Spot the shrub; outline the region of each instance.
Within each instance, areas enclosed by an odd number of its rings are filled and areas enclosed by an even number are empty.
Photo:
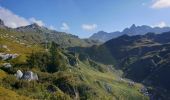
[[[17,70],[14,68],[13,67],[9,68],[2,67],[1,69],[9,74],[15,74]]]
[[[79,86],[77,87],[79,92],[80,98],[82,100],[87,100],[88,99],[93,100],[95,97],[95,99],[99,97],[96,91],[90,86],[86,84],[79,84],[81,85],[77,85]]]
[[[27,62],[30,67],[30,68],[34,68],[35,67],[40,69],[40,70],[45,72],[46,71],[52,73],[59,71],[62,71],[66,69],[66,67],[64,59],[63,59],[59,48],[58,45],[53,42],[52,41],[51,47],[49,52],[34,52],[36,53],[32,52],[32,53],[28,58]]]
[[[32,52],[32,53],[28,58],[27,62],[30,67],[32,68],[37,67],[42,71],[46,71],[47,69],[48,64],[49,66],[50,60],[50,55],[46,52],[35,52],[37,53]]]
[[[75,88],[78,83],[77,77],[76,79],[74,76],[70,75],[65,75],[67,76],[63,76],[55,80],[54,79],[54,84],[61,90],[72,97],[75,96]]]
[[[91,60],[89,60],[89,64],[94,68],[99,71],[104,73],[105,72],[107,71],[106,68],[105,68],[102,66]]]

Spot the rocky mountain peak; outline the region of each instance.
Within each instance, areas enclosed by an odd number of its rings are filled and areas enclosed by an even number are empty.
[[[133,23],[130,28],[131,29],[135,29],[136,27],[135,23],[134,25]]]
[[[41,28],[41,26],[40,26],[36,23],[34,23],[27,26],[28,27],[34,29]]]
[[[0,28],[6,28],[6,27],[3,20],[1,18],[0,20]]]
[[[44,28],[35,23],[29,25],[16,28],[18,30],[16,31],[29,32],[37,32],[35,31],[40,30],[44,29]]]
[[[4,24],[3,20],[0,19],[0,25],[4,26]]]

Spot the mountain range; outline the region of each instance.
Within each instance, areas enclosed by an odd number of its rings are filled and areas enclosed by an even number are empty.
[[[150,86],[154,88],[156,92],[154,95],[157,96],[159,95],[161,99],[165,100],[169,100],[170,99],[169,95],[170,91],[170,84],[169,86],[170,81],[166,77],[170,75],[170,69],[169,71],[170,65],[169,67],[170,61],[169,62],[170,54],[170,50],[169,52],[170,46],[170,32],[163,32],[165,33],[158,34],[152,33],[148,33],[145,35],[141,35],[131,36],[125,35],[118,37],[120,38],[112,39],[108,41],[101,46],[105,47],[109,51],[116,61],[117,63],[118,69],[122,69],[124,72],[124,76],[138,82],[140,82],[146,85]]]
[[[145,25],[140,26],[136,26],[134,23],[130,28],[125,28],[122,32],[118,31],[114,32],[107,33],[109,32],[100,31],[96,33],[93,34],[90,38],[90,39],[94,40],[98,40],[102,42],[105,42],[109,40],[120,36],[126,34],[130,36],[139,35],[143,35],[147,33],[152,32],[158,34],[165,32],[170,31],[170,27],[161,27],[163,28],[157,27],[152,27]]]
[[[156,27],[154,28],[147,26],[137,26],[133,25],[121,32],[114,32],[114,37],[103,43],[101,41],[90,39],[81,39],[77,36],[63,32],[59,32],[55,30],[51,30],[47,28],[34,23],[33,24],[16,28],[10,28],[6,26],[2,20],[0,20],[0,98],[4,99],[25,100],[35,99],[74,100],[126,100],[170,100],[170,80],[167,78],[170,74],[170,34],[169,27],[161,28]],[[109,33],[102,31],[99,34],[103,36],[102,34],[108,34],[102,39],[106,39],[108,35],[113,36]]]
[[[100,42],[95,40],[85,39],[80,39],[79,37],[68,33],[56,31],[55,30],[51,30],[45,27],[41,26],[37,25],[39,24],[34,23],[30,25],[14,28],[10,28],[6,26],[5,25],[3,21],[1,19],[0,21],[0,28],[4,29],[8,29],[8,31],[10,31],[14,33],[13,35],[19,39],[19,40],[28,41],[31,43],[44,43],[53,41],[64,47],[82,46],[90,46],[96,44],[100,44]]]
[[[0,28],[0,98],[3,100],[31,100],[35,99],[42,100],[113,100],[119,99],[124,100],[149,100],[149,95],[147,89],[144,85],[122,77],[122,70],[116,70],[113,65],[105,65],[104,63],[100,63],[90,58],[86,55],[76,52],[72,52],[69,48],[79,47],[86,48],[91,48],[91,45],[101,43],[91,40],[86,39],[81,39],[76,36],[67,33],[50,30],[46,27],[42,27],[36,24],[15,28],[9,28],[4,25],[3,21],[1,21]],[[96,53],[101,51],[97,51]],[[103,59],[103,57],[100,58]]]
[[[107,65],[112,64],[114,64],[115,68],[122,70],[124,72],[123,76],[130,79],[134,80],[135,82],[139,82],[144,84],[149,87],[150,87],[150,91],[152,94],[151,100],[158,100],[159,97],[160,99],[161,100],[169,100],[170,98],[169,96],[170,92],[170,84],[169,86],[170,80],[166,78],[170,75],[170,69],[169,71],[170,65],[169,67],[170,61],[170,32],[165,32],[160,34],[152,33],[148,33],[144,35],[140,35],[130,36],[126,34],[123,35],[117,38],[112,39],[99,46],[94,46],[87,48],[80,48],[82,47],[76,48],[71,48],[72,51],[81,53],[98,62],[103,63]]]

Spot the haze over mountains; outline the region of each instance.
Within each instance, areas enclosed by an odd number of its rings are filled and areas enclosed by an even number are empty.
[[[100,31],[96,33],[93,34],[90,38],[90,39],[94,40],[98,40],[102,42],[105,42],[113,38],[119,37],[120,36],[126,34],[130,36],[139,35],[143,35],[147,33],[152,32],[158,34],[165,32],[166,32],[170,31],[170,27],[161,27],[163,28],[157,27],[152,27],[145,25],[140,26],[136,26],[134,23],[130,28],[125,28],[122,32],[118,31],[109,33],[108,32]]]

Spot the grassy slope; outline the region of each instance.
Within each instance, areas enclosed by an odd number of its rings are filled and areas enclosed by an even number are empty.
[[[81,84],[85,84],[91,86],[98,94],[100,96],[99,99],[108,99],[131,100],[144,100],[148,99],[148,98],[142,95],[139,91],[142,86],[139,84],[135,84],[135,86],[134,87],[130,87],[127,82],[125,82],[119,81],[119,79],[117,75],[111,72],[107,72],[103,73],[93,69],[88,63],[79,62],[79,68],[81,69],[76,68],[72,68],[72,74],[77,74],[75,75],[80,76],[83,78],[81,82]],[[39,51],[43,50],[40,46],[36,45],[30,46],[18,43],[17,43],[15,39],[9,38],[0,38],[0,44],[5,45],[7,45],[8,49],[10,49],[10,51],[6,51],[6,50],[3,52],[12,53],[16,53],[20,55],[20,60],[24,61],[23,62],[26,60],[26,56],[30,54],[33,51]],[[16,91],[19,91],[19,94],[22,94],[22,92],[18,90],[12,90],[14,91],[5,88],[1,86],[0,89],[0,98],[7,99],[20,100],[20,99],[24,100],[25,99],[29,99],[22,96],[18,96],[18,92]],[[1,80],[5,77],[9,75],[0,70],[0,78]],[[112,89],[112,93],[108,93],[106,89],[105,84],[109,85]],[[34,95],[31,91],[29,94]],[[90,99],[96,99],[96,97],[94,97]],[[29,92],[28,90],[27,92]]]
[[[134,87],[130,87],[128,84],[128,83],[120,81],[117,75],[111,72],[101,73],[103,72],[96,71],[89,67],[86,66],[90,66],[89,65],[82,63],[80,63],[81,69],[77,71],[75,71],[77,70],[73,71],[83,76],[84,80],[83,81],[87,84],[91,85],[93,87],[102,95],[104,94],[107,98],[107,99],[110,98],[110,99],[112,98],[122,100],[143,100],[148,99],[140,93],[139,90],[142,86],[139,84],[135,84],[135,86]],[[107,92],[105,87],[103,86],[106,84],[108,84],[112,89],[112,93],[109,93]]]
[[[2,79],[6,77],[7,75],[7,73],[0,69],[0,79]]]
[[[51,42],[52,41],[56,42],[57,43],[63,47],[73,47],[78,46],[85,47],[90,46],[96,44],[100,44],[100,42],[92,40],[86,39],[81,39],[76,36],[66,33],[62,32],[57,32],[49,30],[34,31],[28,30],[30,31],[24,31],[20,32],[14,29],[8,29],[10,30],[2,29],[0,27],[0,37],[2,34],[6,37],[17,40],[17,42],[20,41],[23,43],[23,42],[35,44],[38,43],[43,43],[47,41]],[[45,34],[48,33],[50,34]]]
[[[13,91],[0,86],[0,99],[3,100],[32,100],[30,98],[23,96],[20,95]]]
[[[30,100],[30,98],[28,98],[28,97],[17,94],[16,92],[9,89],[3,88],[5,87],[0,86],[0,99],[3,100]],[[0,80],[1,80],[6,77],[8,76],[8,74],[2,70],[0,68]]]

